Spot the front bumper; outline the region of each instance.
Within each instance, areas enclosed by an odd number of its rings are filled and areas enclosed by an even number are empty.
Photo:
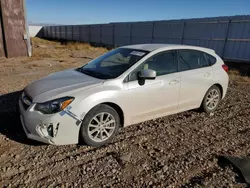
[[[22,126],[27,137],[30,139],[49,144],[58,145],[76,144],[79,140],[79,135],[80,125],[78,121],[67,113],[63,113],[61,116],[59,113],[48,115],[43,114],[34,110],[34,105],[32,105],[27,109],[25,109],[20,98],[19,103],[20,118],[21,120]]]

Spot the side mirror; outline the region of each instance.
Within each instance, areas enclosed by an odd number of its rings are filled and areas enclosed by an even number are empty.
[[[138,77],[140,79],[145,79],[143,80],[150,79],[152,80],[156,78],[156,71],[149,69],[145,69],[147,70],[143,70],[139,72]]]

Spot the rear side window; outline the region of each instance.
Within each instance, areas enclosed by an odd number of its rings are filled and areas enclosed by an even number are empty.
[[[179,50],[178,53],[178,59],[179,67],[179,71],[183,71],[196,69],[209,66],[209,64],[203,53],[203,52],[198,51],[194,50]]]
[[[211,66],[215,64],[217,60],[216,59],[216,58],[211,55],[204,53],[208,61]]]

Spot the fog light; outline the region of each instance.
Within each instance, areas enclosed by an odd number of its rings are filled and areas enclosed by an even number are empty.
[[[47,125],[45,124],[41,124],[43,125],[38,125],[37,128],[37,132],[38,132],[40,136],[44,137],[48,137],[49,136],[47,130]]]
[[[59,126],[59,123],[51,123],[49,124],[42,124],[37,126],[37,132],[38,132],[40,136],[49,138],[54,137],[57,135]]]

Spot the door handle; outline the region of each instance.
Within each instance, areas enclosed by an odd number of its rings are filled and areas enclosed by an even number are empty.
[[[212,74],[208,72],[203,75],[207,77],[211,75]]]
[[[168,83],[171,85],[173,85],[179,83],[179,81],[177,80],[173,80]]]

